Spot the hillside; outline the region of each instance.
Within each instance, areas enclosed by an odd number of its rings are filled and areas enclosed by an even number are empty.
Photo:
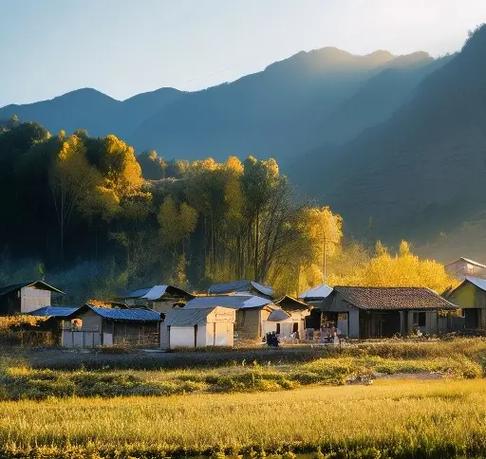
[[[368,235],[390,239],[401,237],[414,238],[422,243],[430,242],[442,232],[442,239],[464,228],[464,221],[476,221],[486,209],[486,197],[484,193],[484,178],[486,174],[486,63],[484,59],[486,51],[486,27],[482,26],[467,42],[461,51],[419,84],[412,99],[400,109],[386,122],[363,133],[354,140],[330,153],[327,147],[317,149],[298,162],[292,170],[295,181],[306,176],[306,182],[300,181],[309,195],[317,195],[342,213],[350,231],[359,236]],[[469,244],[481,243],[479,239]]]
[[[337,144],[350,140],[364,129],[384,120],[407,100],[413,90],[422,79],[442,63],[421,52],[405,56],[394,56],[386,51],[378,51],[365,56],[356,56],[335,48],[324,48],[308,52],[301,52],[287,59],[270,65],[263,71],[242,78],[234,82],[191,93],[185,93],[169,88],[138,95],[121,102],[92,89],[80,89],[47,101],[24,105],[10,105],[0,109],[0,120],[16,114],[24,121],[37,121],[54,133],[64,128],[68,133],[80,128],[87,129],[91,135],[117,134],[135,146],[138,152],[154,148],[166,157],[193,159],[211,155],[219,159],[235,153],[244,158],[249,152],[261,156],[272,155],[282,161],[324,143]]]

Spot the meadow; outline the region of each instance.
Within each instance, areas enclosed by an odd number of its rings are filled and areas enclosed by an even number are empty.
[[[481,338],[457,339],[436,341],[431,340],[417,341],[393,340],[352,344],[341,348],[293,348],[274,350],[260,349],[232,351],[184,352],[157,355],[134,352],[63,353],[59,351],[4,350],[0,358],[0,457],[65,458],[151,458],[169,456],[243,456],[249,459],[267,455],[289,459],[298,454],[302,459],[335,458],[400,458],[485,457],[486,450],[486,340]]]
[[[406,458],[481,457],[486,454],[486,385],[483,380],[455,381],[435,380],[394,381],[386,380],[370,386],[310,387],[277,393],[202,394],[187,396],[92,399],[72,398],[0,403],[0,457],[79,457],[100,458],[185,456],[200,455],[217,457],[243,455],[249,458],[271,455],[290,458],[297,454],[312,458],[380,458],[393,457]]]

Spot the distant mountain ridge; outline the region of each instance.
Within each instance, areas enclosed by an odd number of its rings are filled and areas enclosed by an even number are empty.
[[[355,234],[361,236],[369,231],[376,238],[410,237],[425,243],[441,233],[443,239],[459,230],[463,231],[464,222],[474,222],[476,240],[469,243],[486,249],[486,196],[484,192],[486,173],[486,57],[486,25],[472,35],[459,53],[451,57],[439,68],[422,80],[413,92],[413,97],[384,122],[363,132],[351,141],[331,150],[324,145],[295,162],[290,169],[292,178],[306,177],[306,182],[300,181],[309,196],[317,197],[333,206],[336,211],[341,212],[348,227]],[[483,230],[479,231],[478,219],[483,221]]]
[[[52,131],[86,129],[92,135],[116,134],[133,144],[138,152],[154,148],[165,157],[193,159],[209,156],[221,159],[230,154],[245,156],[251,153],[261,156],[273,156],[283,162],[323,143],[339,144],[352,138],[364,129],[383,121],[401,105],[424,77],[442,64],[442,60],[435,60],[423,51],[400,57],[382,50],[363,56],[357,56],[335,48],[329,47],[300,53],[270,65],[263,71],[243,77],[233,82],[194,92],[183,92],[169,87],[137,95],[124,101],[118,101],[93,89],[85,88],[45,101],[22,105],[10,105],[0,109],[0,120],[16,114],[24,121],[37,121]]]

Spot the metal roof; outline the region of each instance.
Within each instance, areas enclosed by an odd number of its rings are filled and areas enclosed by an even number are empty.
[[[244,280],[238,280],[224,283],[219,283],[211,285],[208,290],[208,293],[213,294],[220,294],[236,292],[249,292],[253,289],[259,293],[266,296],[271,297],[273,296],[273,289],[269,286],[264,285],[254,281]]]
[[[105,308],[92,306],[87,304],[75,310],[70,316],[71,318],[76,315],[89,310],[106,319],[109,319],[117,321],[137,321],[141,322],[154,321],[161,321],[161,316],[159,312],[146,308],[126,308],[122,309],[114,308]]]
[[[454,264],[460,261],[464,261],[465,262],[476,266],[482,268],[486,268],[486,265],[483,264],[471,259],[464,257],[460,257],[460,258],[446,265],[447,266],[453,265]]]
[[[322,284],[322,285],[312,288],[303,293],[302,292],[301,298],[304,299],[310,299],[312,298],[317,299],[326,298],[333,290],[333,288],[325,284]]]
[[[127,292],[121,297],[127,299],[145,299],[151,301],[156,301],[162,298],[166,294],[176,293],[182,296],[193,297],[193,295],[186,291],[178,287],[166,284],[161,284],[150,287],[141,288]]]
[[[64,292],[49,284],[44,281],[39,280],[37,281],[31,281],[15,284],[8,285],[0,288],[0,297],[25,287],[30,287],[32,286],[41,289],[45,290],[49,290],[57,293],[64,294]]]
[[[58,318],[66,317],[70,315],[79,309],[78,307],[58,306],[46,306],[30,312],[29,315],[45,317],[60,317]]]
[[[282,309],[278,309],[271,312],[267,319],[269,321],[277,322],[282,321],[284,321],[290,318],[290,315],[283,310]]]
[[[484,279],[479,278],[470,276],[466,276],[465,280],[473,284],[480,289],[484,291],[486,291],[486,280]]]
[[[457,307],[430,289],[419,287],[365,287],[343,286],[335,286],[332,295],[339,294],[349,303],[360,309],[373,310],[393,310],[416,309],[454,309]]]
[[[272,300],[254,295],[245,296],[247,295],[214,295],[212,296],[205,296],[197,297],[187,302],[184,307],[185,309],[204,308],[209,308],[218,306],[227,307],[235,309],[242,309],[261,308],[269,305],[276,307],[272,302]]]
[[[167,312],[165,317],[164,324],[168,326],[193,326],[206,323],[206,320],[209,314],[211,314],[218,307],[205,308],[189,309],[183,308],[178,308],[172,309]]]

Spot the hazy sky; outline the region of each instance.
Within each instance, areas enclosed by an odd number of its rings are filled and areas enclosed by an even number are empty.
[[[435,56],[459,50],[469,31],[486,20],[486,0],[171,0],[0,0],[0,106],[10,103],[23,103],[52,97],[80,87],[93,87],[121,100],[135,94],[165,86],[189,90],[199,89],[261,70],[273,61],[282,59],[302,50],[335,46],[360,55],[384,48],[398,54],[424,49]]]

